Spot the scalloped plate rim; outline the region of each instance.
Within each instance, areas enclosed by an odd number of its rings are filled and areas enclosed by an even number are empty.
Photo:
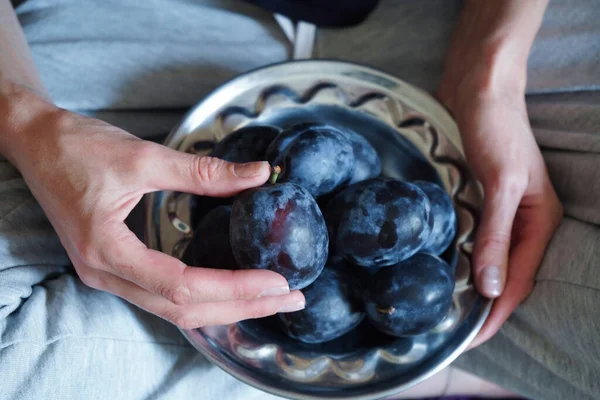
[[[343,397],[333,396],[329,393],[327,397],[321,397],[284,390],[265,385],[252,377],[246,376],[230,367],[211,352],[198,346],[192,338],[191,330],[179,329],[189,342],[205,357],[231,375],[244,382],[256,388],[266,392],[292,399],[305,399],[336,398],[368,400],[375,399],[399,393],[421,382],[444,368],[457,358],[468,346],[478,333],[485,322],[491,310],[493,300],[481,297],[482,304],[477,321],[470,332],[450,354],[441,362],[421,373],[412,381],[367,395],[348,396],[342,393]],[[305,63],[316,63],[339,64],[349,67],[358,67],[379,75],[417,92],[420,96],[431,97],[426,92],[384,72],[366,65],[332,60],[300,60],[298,61],[286,61],[257,68],[239,75],[216,88],[190,109],[181,120],[171,131],[165,140],[164,144],[173,143],[174,139],[206,100],[218,95],[219,92],[229,89],[255,72],[292,64]],[[146,220],[145,239],[149,246],[156,248],[158,244],[150,229],[152,218],[152,206],[158,200],[162,199],[162,192],[148,194],[148,201],[146,205]],[[446,109],[431,98],[439,107],[442,115],[452,120]],[[463,154],[462,144],[457,145],[450,137],[451,143]],[[200,334],[202,340],[206,341],[205,335]],[[279,352],[281,347],[276,346]],[[176,143],[178,147],[181,143]]]

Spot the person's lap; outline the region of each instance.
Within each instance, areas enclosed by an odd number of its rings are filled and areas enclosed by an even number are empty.
[[[0,164],[0,337],[0,376],[7,377],[3,389],[9,398],[77,398],[93,389],[94,397],[119,398],[171,397],[204,390],[202,398],[265,398],[257,391],[234,380],[199,357],[173,326],[134,307],[109,294],[86,288],[75,275],[54,232],[16,171],[6,162]],[[290,46],[270,14],[235,1],[171,2],[156,0],[141,5],[71,1],[48,7],[47,2],[27,1],[18,11],[42,77],[57,105],[107,120],[142,137],[160,137],[176,124],[186,109],[227,79],[252,68],[290,58]],[[552,4],[531,58],[529,106],[531,120],[559,196],[565,204],[566,217],[553,240],[541,268],[534,292],[491,342],[464,355],[458,365],[532,397],[589,398],[600,378],[593,373],[600,351],[595,343],[599,278],[593,269],[600,263],[600,197],[600,92],[593,92],[600,84],[600,73],[593,74],[593,57],[566,32],[566,39],[556,40],[555,29],[567,29],[559,16],[561,3]],[[435,6],[408,2],[401,7],[385,1],[363,26],[341,31],[318,30],[315,55],[368,63],[431,91],[440,77],[444,52],[460,3],[441,1]],[[569,18],[580,27],[582,15],[573,7]],[[551,94],[571,89],[588,90],[570,94]],[[92,15],[86,24],[76,23]],[[579,72],[564,74],[574,68]]]

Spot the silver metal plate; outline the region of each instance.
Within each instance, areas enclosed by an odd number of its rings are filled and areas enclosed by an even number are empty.
[[[166,146],[183,151],[207,154],[212,144],[244,125],[257,122],[281,125],[299,118],[325,118],[330,123],[348,124],[370,140],[382,158],[383,175],[407,179],[413,178],[407,165],[423,165],[416,169],[416,177],[428,168],[452,197],[458,217],[459,231],[452,249],[456,280],[453,306],[445,320],[430,333],[414,337],[387,339],[373,331],[363,331],[329,344],[311,347],[294,342],[258,323],[250,322],[182,331],[187,339],[208,359],[235,377],[262,390],[291,399],[374,399],[386,397],[407,389],[439,371],[452,362],[471,342],[487,318],[492,302],[477,293],[471,281],[471,254],[474,234],[482,201],[482,190],[465,163],[458,129],[448,113],[428,94],[396,78],[371,68],[343,62],[310,60],[285,63],[267,67],[245,74],[223,85],[192,109],[166,140]],[[149,195],[146,212],[146,241],[149,247],[180,257],[191,236],[189,195],[175,192],[159,192]]]

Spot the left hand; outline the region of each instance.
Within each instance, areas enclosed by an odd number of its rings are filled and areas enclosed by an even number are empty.
[[[462,79],[459,85],[449,90],[450,85],[442,85],[438,95],[454,115],[460,131],[468,163],[483,186],[485,198],[480,224],[476,237],[473,258],[475,286],[484,296],[496,299],[490,315],[471,347],[475,347],[491,338],[521,302],[532,292],[536,274],[548,244],[562,217],[562,206],[551,184],[545,164],[530,127],[526,108],[524,92],[517,86],[494,85],[475,71]]]

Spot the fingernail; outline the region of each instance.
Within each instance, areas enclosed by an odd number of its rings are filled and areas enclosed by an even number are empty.
[[[493,297],[498,297],[502,292],[503,288],[503,284],[502,273],[500,268],[496,266],[488,266],[483,269],[480,280],[481,290],[485,295]]]
[[[234,171],[235,175],[241,178],[252,178],[258,176],[264,168],[264,162],[250,162],[252,163],[238,164],[234,164]]]
[[[297,302],[285,304],[277,311],[281,313],[289,312],[293,312],[301,310],[305,308],[305,302],[303,301],[297,301]]]
[[[263,291],[259,294],[257,298],[279,296],[287,294],[290,292],[289,287],[290,286],[279,286],[281,287],[276,287],[267,289]]]

